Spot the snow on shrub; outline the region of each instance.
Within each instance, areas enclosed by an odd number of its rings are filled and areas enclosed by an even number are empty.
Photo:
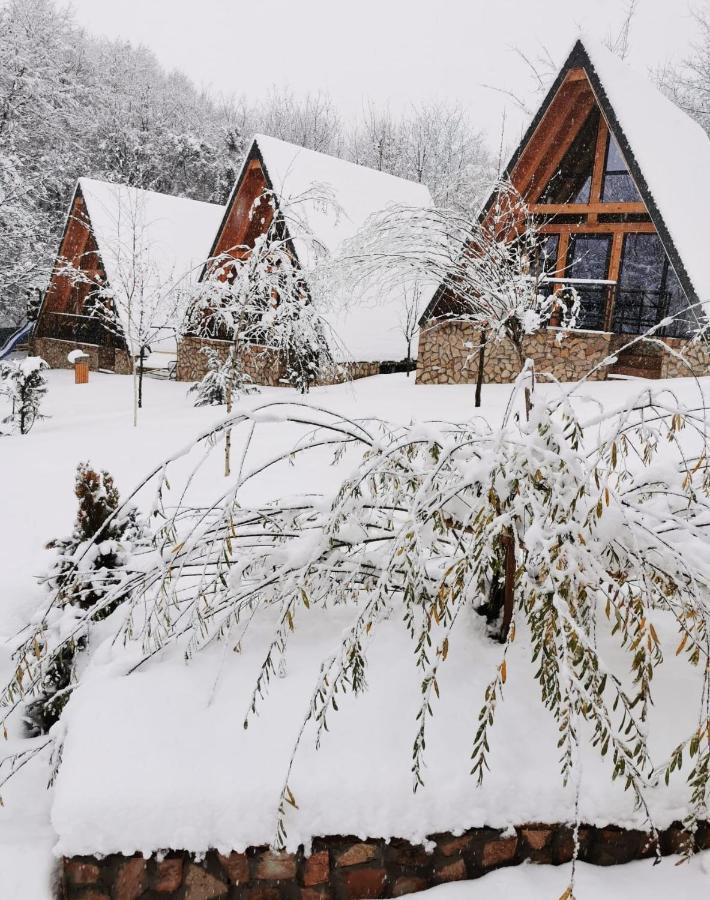
[[[146,544],[148,529],[133,505],[122,505],[112,477],[107,471],[97,472],[85,461],[77,466],[74,492],[79,504],[74,529],[68,538],[52,540],[46,547],[55,552],[55,559],[43,580],[50,593],[47,626],[42,640],[47,651],[55,644],[62,645],[44,675],[37,698],[30,703],[25,714],[30,733],[46,733],[58,718],[70,695],[76,652],[85,647],[87,628],[83,627],[67,641],[62,641],[67,630],[76,622],[98,621],[111,613],[126,596],[130,587],[132,553]],[[83,618],[84,612],[89,612],[88,618]]]
[[[226,360],[222,362],[219,355],[213,347],[204,347],[200,350],[207,358],[207,372],[201,381],[191,386],[187,392],[196,394],[194,402],[195,407],[227,404],[229,396],[236,397],[243,394],[257,393],[258,389],[249,375],[243,371],[238,359],[231,348]]]
[[[533,394],[527,415],[522,376],[514,387],[502,424],[493,428],[479,416],[462,424],[439,422],[400,427],[381,422],[356,421],[309,406],[276,401],[227,418],[150,472],[115,515],[128,508],[136,492],[152,483],[161,524],[154,536],[156,553],[147,557],[129,588],[120,584],[77,614],[59,639],[50,639],[57,605],[52,601],[21,637],[16,653],[17,673],[0,695],[4,717],[36,694],[64,649],[121,596],[126,602],[101,626],[109,640],[131,642],[140,660],[151,658],[162,648],[178,642],[187,659],[215,640],[229,646],[249,639],[248,624],[262,607],[276,611],[278,623],[254,685],[245,728],[279,670],[299,619],[315,608],[352,609],[352,620],[334,653],[326,658],[304,706],[303,724],[283,782],[275,844],[284,845],[287,811],[297,804],[289,778],[298,745],[309,734],[319,741],[343,695],[367,690],[369,644],[383,619],[399,622],[410,640],[422,699],[412,730],[412,789],[423,784],[426,742],[457,619],[485,616],[490,641],[502,646],[483,697],[471,698],[479,711],[470,746],[473,777],[480,782],[493,764],[489,732],[501,710],[508,671],[522,653],[530,655],[535,692],[557,725],[560,778],[580,788],[579,749],[586,737],[608,763],[609,778],[622,780],[655,834],[647,795],[680,774],[690,785],[686,824],[690,833],[707,813],[710,763],[709,543],[710,473],[706,408],[681,406],[670,391],[648,386],[630,401],[608,411],[581,402],[579,388],[561,389],[548,401]],[[698,670],[697,720],[691,731],[672,735],[677,747],[665,761],[651,758],[653,679],[664,658],[654,623],[659,615],[676,625],[677,654]],[[316,468],[330,449],[338,462],[347,453],[349,472],[331,495],[294,497],[256,506],[242,488],[296,458],[315,454]],[[179,499],[228,430],[243,438],[238,476],[212,505],[166,502],[167,494]],[[308,431],[292,450],[266,461],[250,456],[255,430],[270,421],[298,424]],[[201,458],[182,483],[172,473],[194,448]],[[600,648],[614,642],[626,664],[610,663]],[[80,557],[62,589],[83,581]],[[85,549],[101,547],[101,533]]]
[[[18,362],[0,363],[0,394],[5,396],[11,404],[11,412],[2,420],[4,424],[9,424],[21,434],[27,434],[38,419],[44,418],[40,412],[40,405],[47,392],[47,381],[42,371],[49,367],[42,358],[30,356]]]

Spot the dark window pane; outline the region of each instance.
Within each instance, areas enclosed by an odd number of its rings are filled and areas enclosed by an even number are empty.
[[[621,285],[630,288],[642,288],[652,290],[660,290],[662,282],[665,259],[665,251],[657,234],[627,234],[624,241],[620,278]]]
[[[611,243],[611,235],[574,235],[570,243],[570,250],[565,278],[577,280],[606,280],[608,276],[608,265]],[[580,297],[580,308],[579,327],[594,330],[603,329],[608,292],[608,286],[580,283],[573,284]]]
[[[629,170],[624,159],[617,141],[611,134],[610,136],[607,151],[606,172],[624,172]]]
[[[645,332],[667,316],[676,316],[676,320],[659,333],[675,336],[686,336],[693,328],[694,315],[687,312],[688,302],[674,271],[667,258],[661,241],[657,234],[627,234],[624,243],[621,271],[614,316],[614,330],[620,333],[637,334]]]
[[[544,203],[562,204],[570,202],[577,203],[588,203],[589,197],[599,119],[599,110],[595,108],[589,115],[569,149],[563,158],[558,169],[553,175],[538,201]]]
[[[610,134],[608,144],[604,179],[601,199],[605,202],[638,202],[640,198],[634,182],[630,174],[617,142],[614,137]]]

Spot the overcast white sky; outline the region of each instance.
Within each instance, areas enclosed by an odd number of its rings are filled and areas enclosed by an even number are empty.
[[[492,85],[530,96],[533,84],[527,69],[511,48],[517,47],[534,58],[545,44],[560,62],[580,29],[601,39],[618,31],[626,0],[351,0],[159,0],[71,0],[78,21],[90,31],[142,43],[152,48],[164,65],[182,69],[200,85],[254,97],[264,95],[271,85],[288,86],[297,93],[322,89],[330,93],[345,116],[355,116],[369,98],[394,109],[435,98],[448,98],[463,102],[494,144],[498,143],[503,111],[507,106],[507,143],[517,138],[526,118],[509,99],[483,85]],[[643,70],[683,56],[696,33],[688,0],[638,0],[632,32],[630,63]]]

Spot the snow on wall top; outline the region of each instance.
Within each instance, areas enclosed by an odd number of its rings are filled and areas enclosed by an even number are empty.
[[[78,184],[85,201],[93,232],[124,331],[129,327],[128,319],[131,297],[142,296],[145,305],[157,310],[152,319],[173,331],[181,324],[172,320],[175,307],[173,296],[176,289],[196,282],[202,265],[207,257],[224,212],[223,206],[87,178],[80,178]]]
[[[306,270],[314,263],[315,247],[319,245],[330,254],[336,255],[343,242],[355,235],[371,216],[391,206],[427,207],[434,204],[429,191],[425,185],[400,178],[264,135],[256,134],[253,144],[259,151],[274,192],[288,210],[287,223],[299,260]],[[361,296],[341,298],[320,313],[338,338],[332,352],[341,361],[374,361],[403,359],[407,350],[401,323],[405,313],[403,292],[397,291],[374,297]],[[422,291],[420,314],[433,295],[433,286],[429,292]],[[322,202],[327,194],[332,202]]]
[[[580,41],[598,78],[655,203],[700,301],[710,301],[710,269],[705,232],[705,222],[710,203],[710,140],[702,128],[644,77],[631,69],[595,40],[583,36]]]

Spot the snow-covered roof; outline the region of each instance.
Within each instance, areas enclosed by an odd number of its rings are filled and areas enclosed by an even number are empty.
[[[551,89],[525,135],[508,168],[509,173],[540,121],[541,116],[570,68],[583,67],[586,71],[597,100],[611,130],[619,144],[630,171],[687,294],[703,302],[710,301],[710,269],[705,232],[705,222],[710,203],[710,140],[700,125],[674,104],[645,77],[631,68],[593,38],[582,36],[576,41]]]
[[[207,257],[224,212],[223,206],[88,178],[79,178],[78,187],[84,198],[92,230],[124,330],[130,295],[141,291],[146,303],[158,310],[153,319],[173,331],[181,324],[171,320],[174,309],[173,295],[176,288],[198,280],[201,267]],[[165,322],[160,322],[161,313],[165,316]]]
[[[256,134],[242,172],[255,156],[261,160],[269,183],[282,208],[287,208],[286,223],[299,261],[308,272],[318,248],[336,256],[343,242],[353,237],[371,216],[392,206],[427,207],[433,204],[429,189],[424,185],[261,134]],[[404,292],[388,291],[385,296],[347,296],[319,311],[338,339],[332,350],[340,360],[363,361],[397,360],[404,358],[407,349],[400,322],[405,314]],[[240,174],[227,207],[226,220],[242,179]],[[421,310],[429,302],[432,292],[421,297]]]

